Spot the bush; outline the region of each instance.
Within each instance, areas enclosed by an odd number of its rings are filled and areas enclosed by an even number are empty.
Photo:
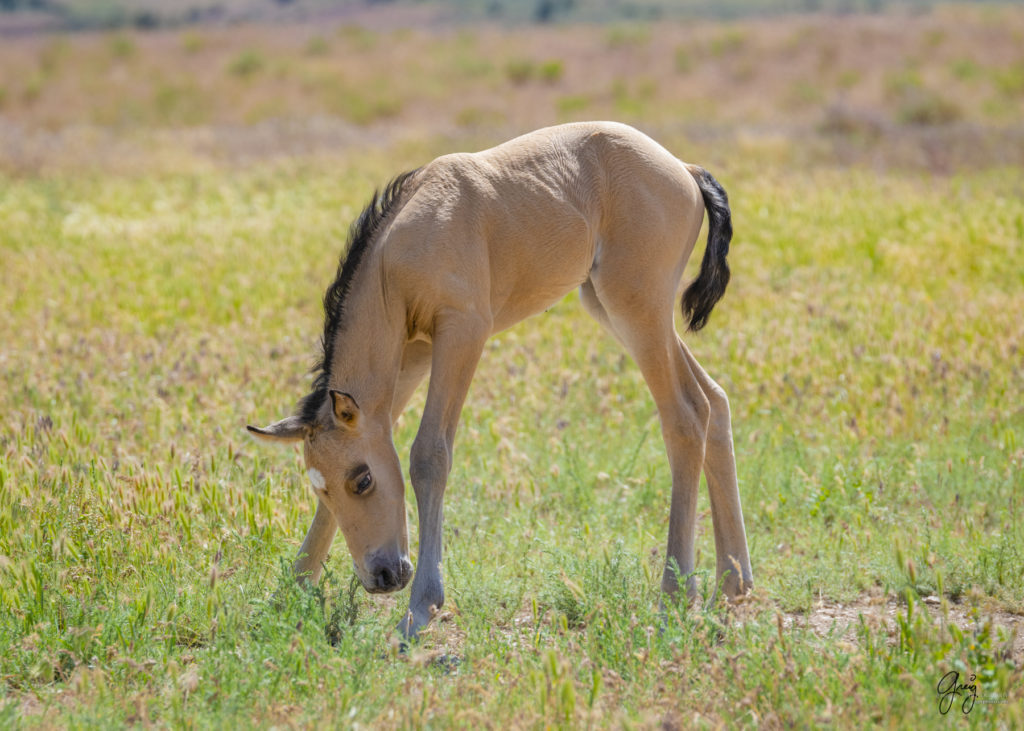
[[[1013,96],[1024,95],[1024,63],[1018,63],[1010,67],[999,71],[995,73],[993,79],[999,91],[1008,96]]]
[[[949,124],[960,120],[963,115],[961,108],[954,102],[928,89],[924,88],[907,95],[902,101],[897,110],[898,121],[908,124],[927,125],[936,125]]]
[[[681,74],[688,74],[693,70],[694,64],[693,58],[688,47],[681,45],[676,48],[674,56],[674,62],[675,70]]]
[[[307,43],[305,49],[306,56],[322,56],[327,54],[330,49],[327,40],[321,36],[313,36]]]
[[[554,83],[560,80],[564,74],[564,65],[561,60],[553,59],[542,63],[539,68],[539,76],[545,82],[550,83]]]
[[[136,52],[136,46],[132,38],[123,34],[117,34],[110,38],[108,45],[111,55],[115,58],[123,59],[132,57]]]
[[[517,59],[508,62],[505,69],[506,76],[511,83],[519,85],[523,84],[532,79],[536,72],[536,68],[533,61],[526,59]]]
[[[605,38],[606,43],[609,48],[638,47],[646,46],[650,42],[651,36],[651,30],[648,25],[640,24],[629,24],[627,25],[615,25],[607,30]]]
[[[886,78],[886,96],[894,106],[896,120],[904,124],[931,125],[949,124],[962,118],[963,112],[956,103],[929,88],[915,69],[907,69]]]
[[[196,32],[188,32],[181,37],[181,46],[184,51],[189,54],[193,54],[202,50],[206,45],[204,37],[200,34]]]
[[[248,49],[239,53],[228,65],[228,72],[235,76],[244,77],[252,76],[263,70],[266,64],[264,57],[257,51]]]
[[[570,116],[581,112],[587,109],[591,105],[592,101],[590,97],[584,94],[575,94],[561,97],[557,102],[557,107],[560,114]]]
[[[718,33],[712,40],[710,46],[710,51],[713,56],[718,57],[732,54],[741,50],[747,44],[747,33],[739,29],[730,29]]]

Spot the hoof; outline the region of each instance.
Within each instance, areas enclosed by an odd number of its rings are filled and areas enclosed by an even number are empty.
[[[450,654],[442,654],[433,659],[430,664],[435,667],[441,670],[444,674],[449,675],[456,672],[461,664],[462,660],[459,656]]]

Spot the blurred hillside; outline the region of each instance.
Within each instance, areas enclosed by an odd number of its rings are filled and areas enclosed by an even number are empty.
[[[370,20],[392,26],[418,26],[486,22],[505,23],[598,22],[672,20],[688,18],[733,18],[819,12],[835,14],[874,13],[895,9],[923,10],[938,5],[940,0],[170,0],[0,0],[0,33],[10,34],[46,30],[109,29],[131,27],[150,30],[160,27],[209,24],[233,24],[243,22],[304,22],[346,19],[359,21]]]
[[[322,155],[403,142],[429,148],[410,153],[416,160],[437,150],[489,144],[530,129],[558,122],[598,118],[620,119],[704,154],[763,156],[775,162],[910,167],[945,173],[967,166],[1024,164],[1024,14],[1022,6],[945,6],[922,12],[899,10],[841,16],[823,13],[724,20],[708,19],[509,26],[486,24],[440,27],[396,24],[395,7],[431,18],[428,3],[382,3],[370,9],[361,2],[359,13],[312,22],[250,23],[71,33],[27,33],[0,41],[0,170],[29,172],[56,167],[142,167]],[[238,8],[256,6],[255,0],[238,0]]]

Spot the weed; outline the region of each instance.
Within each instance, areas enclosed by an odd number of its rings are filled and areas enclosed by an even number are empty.
[[[567,117],[572,117],[583,113],[592,105],[592,99],[587,95],[579,94],[561,96],[557,101],[557,108],[560,116]]]
[[[983,71],[979,65],[973,60],[969,58],[958,58],[951,62],[949,68],[951,75],[958,80],[966,82],[973,81],[983,76]]]
[[[505,67],[505,76],[511,83],[519,85],[524,84],[531,80],[537,72],[536,65],[532,60],[526,59],[515,59],[508,62]]]
[[[692,72],[695,66],[692,51],[688,46],[678,46],[675,51],[673,59],[676,72],[684,75]]]
[[[822,90],[818,85],[802,80],[794,83],[791,94],[794,100],[801,104],[821,104],[824,100],[824,94]]]
[[[646,24],[618,24],[610,27],[605,34],[605,42],[609,49],[636,48],[648,45],[651,40],[651,27]]]
[[[862,81],[863,77],[859,71],[852,69],[845,69],[839,73],[835,83],[840,89],[849,90],[854,88]]]
[[[327,106],[330,111],[360,125],[367,125],[375,121],[398,115],[403,108],[403,100],[391,92],[385,84],[381,84],[375,88],[365,91],[340,85],[328,91],[326,97]]]
[[[108,41],[108,47],[110,55],[116,59],[124,60],[133,57],[137,52],[137,47],[132,37],[125,34],[115,34],[110,37]]]
[[[327,39],[323,36],[315,35],[308,40],[305,47],[305,54],[309,56],[322,56],[327,55],[330,50],[330,45]]]
[[[378,35],[371,30],[365,28],[357,25],[343,25],[338,32],[338,36],[346,46],[357,52],[364,53],[369,52],[375,49],[379,40]]]
[[[911,68],[889,76],[886,82],[888,95],[895,105],[897,121],[908,124],[929,125],[948,124],[962,118],[962,111],[955,101],[927,87],[918,72]]]
[[[455,122],[461,127],[487,127],[493,125],[499,124],[504,120],[504,116],[499,110],[470,106],[459,110],[455,117]]]
[[[266,65],[266,59],[262,53],[253,49],[246,49],[237,54],[229,63],[227,66],[228,73],[238,77],[245,78],[251,77],[259,73],[265,69]]]
[[[30,76],[24,83],[22,91],[22,96],[23,100],[29,103],[35,102],[39,99],[47,85],[46,79],[41,73],[37,73]]]
[[[929,125],[947,124],[960,120],[963,114],[961,108],[954,101],[929,90],[921,89],[907,93],[900,103],[897,109],[897,121],[910,124]]]
[[[1009,96],[1018,97],[1024,95],[1024,63],[1018,63],[1009,67],[996,71],[992,77],[997,89],[1003,94]]]
[[[206,117],[207,102],[199,89],[193,86],[177,85],[166,83],[160,83],[153,92],[153,108],[165,124],[193,125],[200,122]]]
[[[537,70],[537,74],[540,80],[546,83],[552,84],[561,80],[564,74],[564,64],[561,60],[555,59],[550,59],[540,63]]]
[[[631,82],[621,79],[616,79],[613,83],[611,89],[611,95],[616,113],[621,116],[628,119],[634,119],[642,117],[657,92],[657,86],[655,80],[642,78]]]
[[[39,66],[41,71],[47,75],[51,75],[59,71],[59,67],[68,56],[70,51],[70,46],[66,39],[55,39],[42,48],[39,53]]]
[[[204,35],[196,31],[189,31],[181,35],[180,42],[182,50],[187,54],[192,55],[198,53],[207,47],[207,41]]]
[[[712,38],[709,45],[709,49],[712,56],[717,57],[721,57],[736,54],[742,50],[747,43],[748,37],[746,32],[738,28],[732,28],[720,32]]]

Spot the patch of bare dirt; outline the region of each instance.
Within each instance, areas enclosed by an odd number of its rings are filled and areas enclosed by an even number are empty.
[[[863,596],[850,603],[842,603],[824,600],[817,602],[809,613],[787,613],[782,616],[783,627],[805,627],[821,637],[832,637],[842,641],[854,642],[862,618],[870,629],[886,629],[893,634],[897,628],[897,615],[906,615],[908,607],[895,596]],[[977,632],[989,621],[992,625],[994,638],[999,639],[999,628],[1012,638],[1011,658],[1016,665],[1024,664],[1024,616],[1000,610],[988,610],[963,603],[955,603],[930,595],[915,603],[913,612],[925,611],[932,622],[938,627],[949,621],[966,634]]]

